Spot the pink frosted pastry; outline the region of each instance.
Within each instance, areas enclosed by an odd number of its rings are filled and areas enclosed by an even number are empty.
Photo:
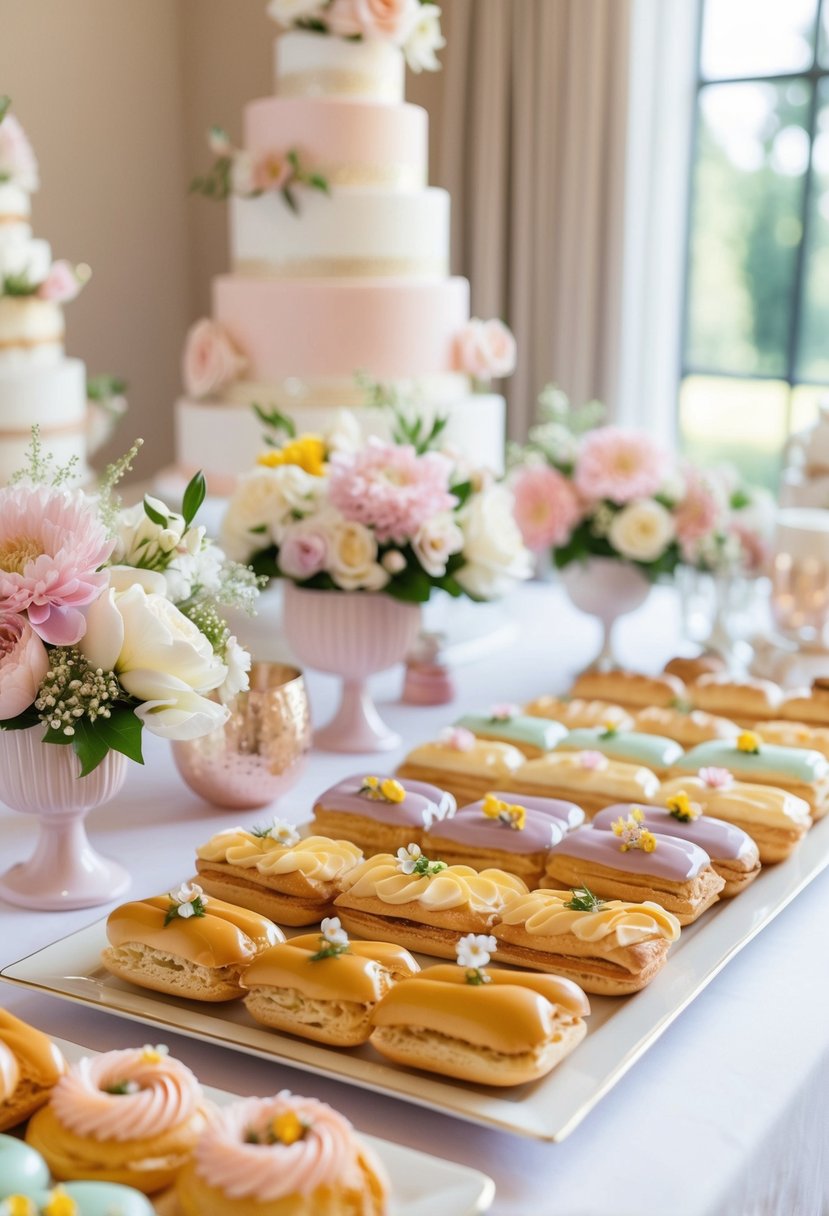
[[[99,1180],[128,1185],[151,1194],[172,1184],[180,1168],[189,1159],[206,1124],[203,1095],[196,1077],[185,1065],[169,1056],[165,1047],[143,1047],[85,1057],[72,1066],[54,1088],[50,1102],[31,1119],[26,1134],[27,1142],[43,1155],[54,1177],[60,1180]]]
[[[725,884],[723,879],[712,869],[709,856],[703,849],[690,841],[651,832],[644,824],[644,813],[636,807],[627,818],[620,815],[609,832],[588,826],[570,835],[549,851],[543,887],[556,889],[585,887],[601,898],[654,902],[673,913],[681,925],[691,923],[718,898]]]
[[[179,1175],[175,1189],[179,1216],[249,1216],[254,1212],[287,1214],[291,1216],[319,1216],[323,1213],[353,1213],[360,1216],[383,1216],[388,1210],[388,1182],[382,1167],[371,1150],[358,1139],[349,1121],[326,1104],[283,1091],[270,1099],[250,1098],[223,1108],[201,1137],[194,1158]]]
[[[360,774],[343,779],[318,796],[313,809],[315,828],[322,834],[343,837],[357,845],[366,855],[392,851],[413,841],[420,844],[424,829],[437,820],[441,820],[455,813],[456,801],[452,795],[435,785],[412,779],[401,781],[387,775]]]

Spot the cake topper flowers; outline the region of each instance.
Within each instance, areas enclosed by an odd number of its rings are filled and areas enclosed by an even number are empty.
[[[414,842],[405,847],[400,847],[397,851],[397,869],[404,875],[417,875],[430,877],[438,874],[448,866],[442,861],[432,861],[423,854],[419,846]]]
[[[694,822],[702,813],[702,809],[699,804],[692,802],[689,796],[685,790],[681,790],[667,799],[665,805],[672,816],[680,822]]]
[[[367,41],[385,43],[401,49],[412,72],[435,71],[441,67],[436,55],[445,45],[440,26],[441,8],[430,0],[339,0],[269,0],[266,13],[283,27],[331,35],[352,41]]]
[[[208,899],[201,886],[195,883],[182,883],[178,889],[168,893],[170,903],[165,916],[164,923],[165,927],[178,918],[185,920],[195,917],[200,918],[206,916],[206,907]]]
[[[514,830],[524,830],[526,823],[526,808],[520,805],[510,804],[498,798],[496,794],[488,793],[485,797],[482,804],[482,814],[487,818],[494,819]]]
[[[653,833],[643,827],[644,813],[640,808],[634,807],[626,818],[620,817],[611,824],[613,832],[620,840],[620,851],[625,852],[632,850],[641,850],[647,853],[653,852],[657,846],[657,838]]]
[[[466,969],[466,983],[473,985],[479,985],[491,982],[491,977],[481,970],[491,961],[491,957],[497,949],[497,940],[493,935],[474,934],[470,933],[460,938],[456,945],[457,964]]]
[[[279,194],[293,213],[299,214],[300,207],[297,197],[297,187],[305,187],[330,195],[328,180],[325,176],[306,167],[298,150],[294,147],[283,151],[274,150],[257,156],[245,150],[234,147],[226,131],[219,126],[212,126],[208,134],[208,144],[216,159],[205,174],[193,178],[190,190],[213,200],[224,201],[231,195],[247,199],[257,198],[267,193]]]
[[[309,957],[311,962],[320,961],[327,958],[336,957],[349,952],[350,944],[347,932],[342,928],[340,919],[336,916],[322,919],[320,927],[320,948]]]

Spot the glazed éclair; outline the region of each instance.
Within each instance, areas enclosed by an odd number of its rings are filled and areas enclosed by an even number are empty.
[[[401,782],[388,775],[359,774],[340,781],[318,796],[313,809],[314,828],[321,833],[337,836],[353,842],[368,856],[380,852],[391,852],[412,842],[421,843],[423,831],[434,822],[452,815],[457,805],[453,795],[435,785],[413,779]]]
[[[594,749],[571,752],[557,752],[540,759],[526,762],[520,770],[511,777],[509,784],[500,783],[492,787],[496,793],[507,787],[519,795],[533,795],[573,801],[582,808],[588,817],[610,803],[620,801],[651,802],[659,788],[659,779],[654,772],[644,766],[611,759]]]
[[[515,774],[525,764],[525,757],[518,748],[508,743],[479,739],[464,727],[447,728],[440,740],[421,745],[409,753],[397,770],[396,775],[405,786],[413,780],[429,782],[449,791],[460,805],[468,804],[482,798],[497,786],[510,785]]]

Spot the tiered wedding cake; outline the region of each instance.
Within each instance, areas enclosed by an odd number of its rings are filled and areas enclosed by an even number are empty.
[[[85,267],[74,268],[64,261],[53,261],[49,242],[32,237],[30,223],[30,196],[39,186],[37,161],[25,133],[10,110],[8,98],[0,98],[0,485],[22,466],[33,424],[39,426],[43,447],[62,465],[75,456],[77,480],[86,480],[87,389],[84,363],[64,356],[64,319],[61,305],[75,297],[89,273]]]
[[[437,416],[449,417],[444,439],[474,463],[502,468],[505,406],[499,395],[471,390],[514,369],[514,341],[501,322],[469,321],[469,282],[448,275],[450,202],[447,191],[427,186],[428,129],[426,111],[403,101],[405,55],[414,67],[438,67],[434,51],[441,45],[438,7],[418,0],[273,0],[269,10],[284,21],[302,10],[298,25],[276,40],[276,96],[252,102],[244,112],[244,149],[234,149],[220,128],[210,133],[216,163],[195,186],[212,198],[230,198],[232,272],[213,283],[213,319],[199,321],[190,332],[183,360],[187,396],[177,404],[177,470],[186,477],[200,467],[219,494],[231,489],[236,476],[251,467],[262,448],[263,425],[251,405],[289,415],[299,431],[329,429],[341,407],[355,408],[365,432],[382,433],[390,428],[391,412],[374,404],[365,384],[375,385],[374,400],[389,394],[408,401],[427,422]],[[381,26],[386,9],[397,24]]]

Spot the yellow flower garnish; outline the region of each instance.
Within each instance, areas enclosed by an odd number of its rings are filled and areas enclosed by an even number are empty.
[[[37,1211],[33,1202],[28,1196],[17,1194],[7,1196],[0,1208],[7,1216],[37,1216]]]
[[[287,1111],[278,1115],[273,1119],[271,1127],[275,1140],[284,1145],[289,1146],[302,1139],[307,1129],[295,1112]]]
[[[647,853],[653,852],[657,846],[657,840],[653,833],[641,826],[644,819],[644,813],[639,807],[633,807],[626,820],[621,817],[613,822],[611,826],[614,834],[621,839],[620,850],[626,852],[632,849],[640,849]]]
[[[43,1208],[43,1216],[78,1216],[78,1207],[75,1201],[65,1190],[61,1185],[52,1191],[46,1204]]]
[[[406,797],[406,793],[405,789],[401,783],[394,779],[388,778],[381,783],[380,787],[380,791],[384,799],[392,803],[398,804],[404,801]]]
[[[154,1046],[147,1044],[142,1050],[140,1061],[147,1064],[159,1064],[168,1055],[169,1049],[163,1045]]]
[[[682,822],[691,822],[697,819],[701,813],[701,806],[691,801],[686,791],[683,790],[667,799],[666,806],[673,817]]]
[[[494,793],[488,793],[485,797],[482,804],[482,812],[485,817],[499,820],[515,830],[524,830],[526,823],[526,810],[523,806],[516,804],[510,804],[501,800]]]
[[[747,730],[742,732],[738,737],[736,743],[737,749],[743,753],[752,754],[758,754],[760,750],[761,741],[761,736],[755,732]]]
[[[274,468],[286,465],[296,465],[311,475],[321,477],[326,474],[326,447],[322,438],[312,434],[305,434],[288,442],[281,448],[270,450],[259,455],[257,463],[265,467]]]
[[[379,778],[375,776],[367,776],[363,778],[363,788],[367,788],[375,791],[380,785]]]

